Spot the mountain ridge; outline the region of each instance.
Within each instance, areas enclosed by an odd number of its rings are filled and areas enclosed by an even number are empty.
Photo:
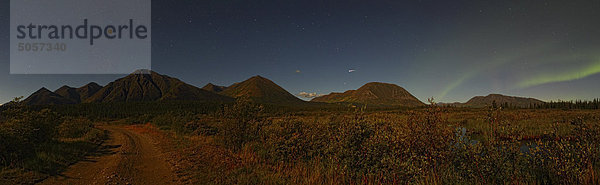
[[[77,102],[68,98],[66,98],[58,94],[51,91],[44,87],[43,87],[38,90],[22,101],[23,104],[28,105],[49,105],[70,104],[76,104]]]
[[[233,101],[230,98],[213,93],[188,84],[181,81],[179,79],[160,74],[153,71],[139,70],[127,76],[111,82],[89,98],[84,101],[85,103],[98,102],[125,102],[148,101],[184,100],[187,101]]]
[[[451,103],[439,103],[438,105],[442,106],[465,107],[480,108],[494,106],[494,104],[497,106],[510,107],[527,108],[532,106],[539,105],[545,103],[544,101],[530,97],[526,97],[512,96],[500,94],[493,93],[485,96],[475,96],[464,103],[457,102]]]
[[[54,91],[54,93],[58,94],[65,98],[69,99],[76,102],[76,103],[80,103],[82,102],[98,91],[103,87],[94,82],[91,82],[87,84],[78,88],[76,88],[65,85],[58,89]]]
[[[248,98],[255,101],[263,103],[280,103],[284,104],[295,103],[302,103],[306,102],[302,100],[293,95],[272,81],[259,75],[257,75],[239,83],[235,83],[222,91],[219,94],[227,96],[234,98]]]
[[[209,83],[207,84],[203,87],[202,88],[202,89],[213,92],[217,93],[221,92],[229,87],[216,85],[212,83]]]
[[[43,105],[114,102],[157,101],[167,101],[172,100],[230,102],[238,98],[247,98],[261,103],[288,104],[307,103],[287,91],[272,81],[259,75],[251,77],[244,81],[235,83],[228,87],[220,86],[210,83],[201,88],[188,84],[178,79],[149,70],[136,70],[135,72],[111,82],[104,87],[92,82],[78,88],[64,85],[53,92],[43,87],[24,99],[23,103],[29,105]],[[322,96],[313,98],[310,102],[331,103],[350,103],[354,104],[404,106],[411,107],[425,106],[426,105],[405,89],[395,84],[376,82],[369,82],[355,90],[348,90],[342,93],[335,92]],[[490,94],[486,96],[476,96],[463,103],[439,103],[438,106],[472,107],[488,107],[493,105],[502,106],[520,107],[524,108],[545,103],[543,101],[533,98],[510,96],[499,94]]]
[[[313,102],[338,103],[353,103],[377,105],[385,105],[400,106],[413,107],[424,106],[425,104],[419,100],[405,89],[395,84],[379,82],[370,82],[355,90],[348,90],[342,93],[334,92],[324,96],[318,97],[311,100]]]
[[[490,94],[486,96],[475,96],[465,103],[467,106],[476,107],[482,107],[491,106],[495,103],[498,107],[504,104],[508,104],[510,106],[514,106],[518,107],[525,108],[532,105],[545,103],[543,101],[533,98],[522,97],[514,96],[510,96],[499,94]]]

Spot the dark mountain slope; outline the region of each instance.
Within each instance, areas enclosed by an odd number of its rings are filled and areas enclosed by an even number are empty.
[[[219,93],[223,95],[235,98],[245,97],[255,101],[263,103],[286,104],[303,103],[304,101],[296,97],[281,87],[270,80],[260,76],[255,76],[240,83],[236,83]]]
[[[78,103],[82,102],[100,90],[103,87],[93,82],[79,88],[75,88],[67,86],[63,86],[55,91],[54,93],[58,94],[65,98],[72,100]]]
[[[356,90],[350,90],[343,93],[332,93],[328,95],[315,98],[311,101],[315,102],[338,103],[357,103],[371,105],[383,105],[402,106],[413,107],[426,105],[415,97],[403,88],[399,86],[394,84],[376,82],[372,82],[364,85]]]
[[[211,83],[209,83],[202,88],[202,89],[212,92],[218,93],[221,92],[227,88],[228,87],[215,85]]]
[[[69,104],[76,104],[77,102],[71,99],[67,98],[64,97],[45,88],[42,88],[35,92],[23,101],[24,104],[29,105],[50,105]]]
[[[232,99],[227,97],[216,94],[196,87],[185,83],[175,78],[159,74],[153,71],[145,70],[139,70],[125,77],[110,83],[92,96],[83,102],[124,102],[147,101],[183,100],[190,101],[219,101],[223,102],[228,101],[232,101]]]
[[[486,96],[477,96],[470,99],[470,100],[463,104],[463,106],[470,107],[484,107],[491,106],[495,103],[498,106],[502,106],[506,104],[517,107],[526,108],[532,105],[543,104],[544,102],[540,100],[532,98],[519,97],[509,96],[498,94],[490,94]]]
[[[88,84],[76,89],[76,90],[80,97],[81,101],[85,100],[92,96],[96,93],[101,89],[103,88],[103,87],[94,82],[92,82]]]

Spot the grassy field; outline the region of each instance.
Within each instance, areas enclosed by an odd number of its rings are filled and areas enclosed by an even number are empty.
[[[152,135],[162,150],[169,154],[168,159],[183,182],[191,184],[432,184],[598,184],[600,161],[600,110],[516,109],[487,108],[477,109],[438,107],[434,106],[414,109],[399,109],[389,108],[365,109],[349,107],[343,108],[311,108],[287,111],[244,101],[218,107],[193,109],[201,111],[177,111],[161,110],[152,114],[136,111],[129,115],[127,110],[120,111],[117,117],[94,116],[92,108],[88,110],[88,117],[75,114],[64,107],[55,108],[57,113],[49,110],[24,111],[20,116],[3,116],[1,130],[2,142],[2,169],[0,176],[4,182],[13,182],[25,179],[38,179],[58,173],[71,163],[78,160],[102,140],[104,134],[95,129],[92,122],[102,120],[112,120],[117,124],[131,125],[131,129]],[[13,134],[44,131],[53,130],[42,138],[36,138],[45,134]],[[49,142],[19,142],[41,139]]]
[[[172,113],[157,116],[138,128],[160,135],[165,150],[171,151],[173,164],[177,164],[180,175],[185,177],[186,182],[194,184],[379,184],[403,184],[407,183],[426,184],[597,184],[600,158],[600,128],[600,110],[467,109],[432,107],[412,110],[362,111],[316,111],[294,112],[286,115],[265,113],[259,105],[238,102],[212,114],[186,114]]]

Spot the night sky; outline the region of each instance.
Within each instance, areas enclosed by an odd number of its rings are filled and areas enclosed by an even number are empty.
[[[382,1],[252,1],[152,0],[152,68],[157,72],[178,78],[193,85],[201,87],[209,82],[221,85],[230,85],[258,74],[272,80],[293,94],[302,92],[324,94],[358,88],[367,82],[378,81],[398,84],[422,100],[432,97],[442,102],[466,101],[474,96],[495,93],[551,100],[593,99],[600,96],[600,1],[555,0],[473,1],[394,1],[390,0]],[[92,81],[103,85],[125,75],[9,75],[9,1],[1,1],[0,7],[0,103],[18,96],[26,96],[43,86],[53,90],[65,85],[78,87]]]

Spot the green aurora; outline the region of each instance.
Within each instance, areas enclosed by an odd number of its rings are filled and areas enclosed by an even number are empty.
[[[565,71],[561,73],[555,74],[557,73],[551,74],[543,74],[528,78],[518,83],[517,87],[521,88],[525,88],[551,83],[559,82],[563,82],[581,79],[586,77],[600,73],[600,60],[599,60],[585,67],[573,70]]]

